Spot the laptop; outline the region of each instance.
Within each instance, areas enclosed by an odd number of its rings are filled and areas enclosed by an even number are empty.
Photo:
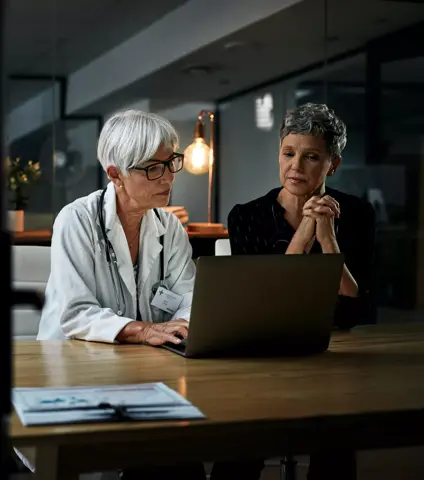
[[[251,255],[202,257],[198,258],[188,337],[179,345],[168,343],[162,346],[171,351],[189,358],[306,355],[318,353],[327,350],[334,321],[334,312],[337,300],[344,259],[342,254],[318,254],[314,255]]]

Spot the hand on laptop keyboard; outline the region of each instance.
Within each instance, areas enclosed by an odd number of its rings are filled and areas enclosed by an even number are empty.
[[[179,344],[188,336],[188,321],[181,319],[176,319],[168,322],[156,323],[150,323],[137,321],[131,322],[123,328],[116,338],[120,343],[146,343],[153,346],[157,346],[162,345],[167,342],[175,344]]]

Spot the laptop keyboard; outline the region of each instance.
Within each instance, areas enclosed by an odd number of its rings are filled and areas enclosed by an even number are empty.
[[[179,344],[175,344],[170,342],[165,343],[166,347],[175,351],[177,351],[183,353],[185,352],[186,348],[186,342],[185,340],[181,340],[183,341]]]

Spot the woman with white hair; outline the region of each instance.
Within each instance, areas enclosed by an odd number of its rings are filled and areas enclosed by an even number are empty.
[[[98,142],[98,157],[111,183],[102,191],[97,191],[64,207],[57,217],[54,225],[51,252],[51,271],[46,290],[46,299],[37,339],[75,339],[111,343],[125,343],[159,345],[169,342],[177,344],[187,337],[195,273],[191,247],[186,232],[177,217],[163,210],[168,203],[175,174],[183,168],[184,155],[175,152],[178,142],[177,135],[170,122],[156,115],[133,110],[116,114],[105,123]],[[121,472],[121,478],[127,480],[142,479],[206,480],[204,468],[201,463],[170,467],[157,467]],[[231,479],[240,474],[247,480],[257,478],[263,462],[227,462],[215,464],[212,475],[213,480]],[[160,291],[168,291],[173,300],[166,304],[162,303]]]
[[[75,339],[111,343],[132,343],[160,345],[166,342],[177,344],[187,336],[195,272],[190,244],[186,232],[176,217],[162,209],[168,205],[175,174],[183,168],[184,155],[175,152],[178,142],[177,133],[168,121],[154,114],[130,110],[115,114],[104,125],[98,143],[98,157],[110,181],[106,188],[79,199],[64,207],[56,218],[53,230],[51,253],[51,271],[46,290],[46,301],[39,328],[38,339]],[[173,299],[172,305],[162,303],[158,291],[168,290]]]

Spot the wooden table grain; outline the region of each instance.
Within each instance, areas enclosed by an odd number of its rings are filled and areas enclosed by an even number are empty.
[[[11,437],[15,447],[36,446],[40,454],[39,460],[48,459],[58,475],[136,466],[144,462],[158,463],[252,457],[265,458],[288,454],[310,453],[324,449],[351,448],[355,450],[418,445],[424,445],[424,324],[360,327],[349,333],[335,333],[327,353],[310,357],[294,358],[188,360],[159,348],[145,346],[111,345],[74,341],[16,342],[14,354],[14,386],[24,387],[121,384],[162,381],[184,395],[207,415],[207,419],[199,421],[149,422],[23,427],[14,413],[11,423]]]

